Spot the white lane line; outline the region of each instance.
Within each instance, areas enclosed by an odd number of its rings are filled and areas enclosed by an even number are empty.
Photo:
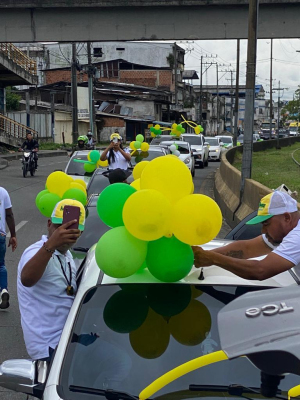
[[[21,221],[20,223],[16,225],[15,230],[16,232],[24,226],[28,221]],[[7,234],[7,238],[10,238],[11,234],[10,236],[10,232],[8,233]]]

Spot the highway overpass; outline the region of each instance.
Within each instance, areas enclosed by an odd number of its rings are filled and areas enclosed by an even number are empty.
[[[248,5],[248,0],[0,0],[0,42],[19,42],[52,41],[69,42],[73,41],[136,40],[181,40],[230,39],[247,39]],[[300,0],[261,0],[260,4],[258,38],[295,38],[300,37]]]

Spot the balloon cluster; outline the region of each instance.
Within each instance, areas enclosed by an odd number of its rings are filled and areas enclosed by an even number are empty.
[[[178,124],[178,126],[175,122],[172,126],[171,133],[171,135],[178,137],[182,136],[180,135],[184,133],[185,133],[185,128],[183,128],[182,124]]]
[[[155,138],[156,136],[161,135],[162,131],[162,130],[159,124],[154,125],[156,126],[150,128],[150,131],[151,137]]]
[[[180,156],[180,152],[178,150],[178,145],[175,143],[170,146],[169,147],[170,150],[172,154],[178,157]]]
[[[113,294],[107,302],[104,308],[103,315],[104,321],[109,328],[115,332],[125,334],[129,334],[129,341],[134,351],[141,357],[148,359],[153,359],[162,355],[167,349],[171,336],[180,344],[188,346],[193,346],[198,345],[205,339],[211,328],[211,316],[209,311],[205,305],[201,302],[195,299],[201,295],[202,291],[193,286],[185,285],[145,285],[137,292],[136,288],[129,284],[121,285],[121,290]]]
[[[144,136],[141,134],[140,134],[136,136],[136,140],[131,142],[130,144],[130,148],[134,151],[138,150],[139,148],[142,152],[146,152],[148,151],[150,146],[149,145],[147,142],[144,142]]]
[[[98,198],[97,209],[100,219],[112,229],[105,233],[100,239],[96,246],[95,255],[98,266],[105,274],[117,278],[125,278],[137,272],[145,262],[150,273],[159,280],[165,282],[175,282],[184,278],[190,271],[193,265],[194,257],[191,245],[201,245],[215,238],[222,226],[222,216],[218,205],[209,197],[198,194],[192,194],[194,190],[192,178],[188,167],[179,159],[173,155],[162,156],[150,161],[144,161],[137,164],[133,171],[134,185],[128,185],[124,183],[116,183],[105,188]]]
[[[50,174],[47,179],[46,184],[46,189],[38,193],[35,200],[36,205],[41,214],[49,218],[52,213],[54,208],[58,202],[64,199],[72,199],[80,201],[84,206],[87,200],[86,185],[84,181],[80,179],[74,179],[70,176],[61,171],[57,171]]]
[[[95,150],[93,150],[88,153],[87,157],[87,161],[85,160],[78,159],[74,159],[74,162],[81,163],[83,163],[85,172],[91,173],[95,171],[96,168],[105,167],[109,166],[108,165],[108,161],[107,160],[103,161],[100,160],[100,155],[99,151]]]

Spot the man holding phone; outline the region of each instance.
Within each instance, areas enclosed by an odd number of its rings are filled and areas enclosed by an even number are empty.
[[[17,280],[18,290],[18,297],[21,316],[21,322],[27,351],[32,360],[40,360],[49,361],[58,343],[70,309],[73,303],[77,288],[76,283],[76,269],[74,261],[69,249],[75,244],[84,228],[85,218],[85,210],[82,204],[75,200],[66,199],[59,202],[55,207],[51,217],[48,221],[48,235],[43,235],[40,240],[25,250],[18,265],[18,276]]]

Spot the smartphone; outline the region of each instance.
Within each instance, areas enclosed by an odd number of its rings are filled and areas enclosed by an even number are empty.
[[[80,212],[80,208],[76,206],[69,206],[67,204],[64,208],[63,215],[63,224],[64,224],[71,221],[76,219],[78,221],[67,228],[69,229],[78,229],[79,224]]]
[[[113,143],[118,143],[118,138],[113,138]]]

